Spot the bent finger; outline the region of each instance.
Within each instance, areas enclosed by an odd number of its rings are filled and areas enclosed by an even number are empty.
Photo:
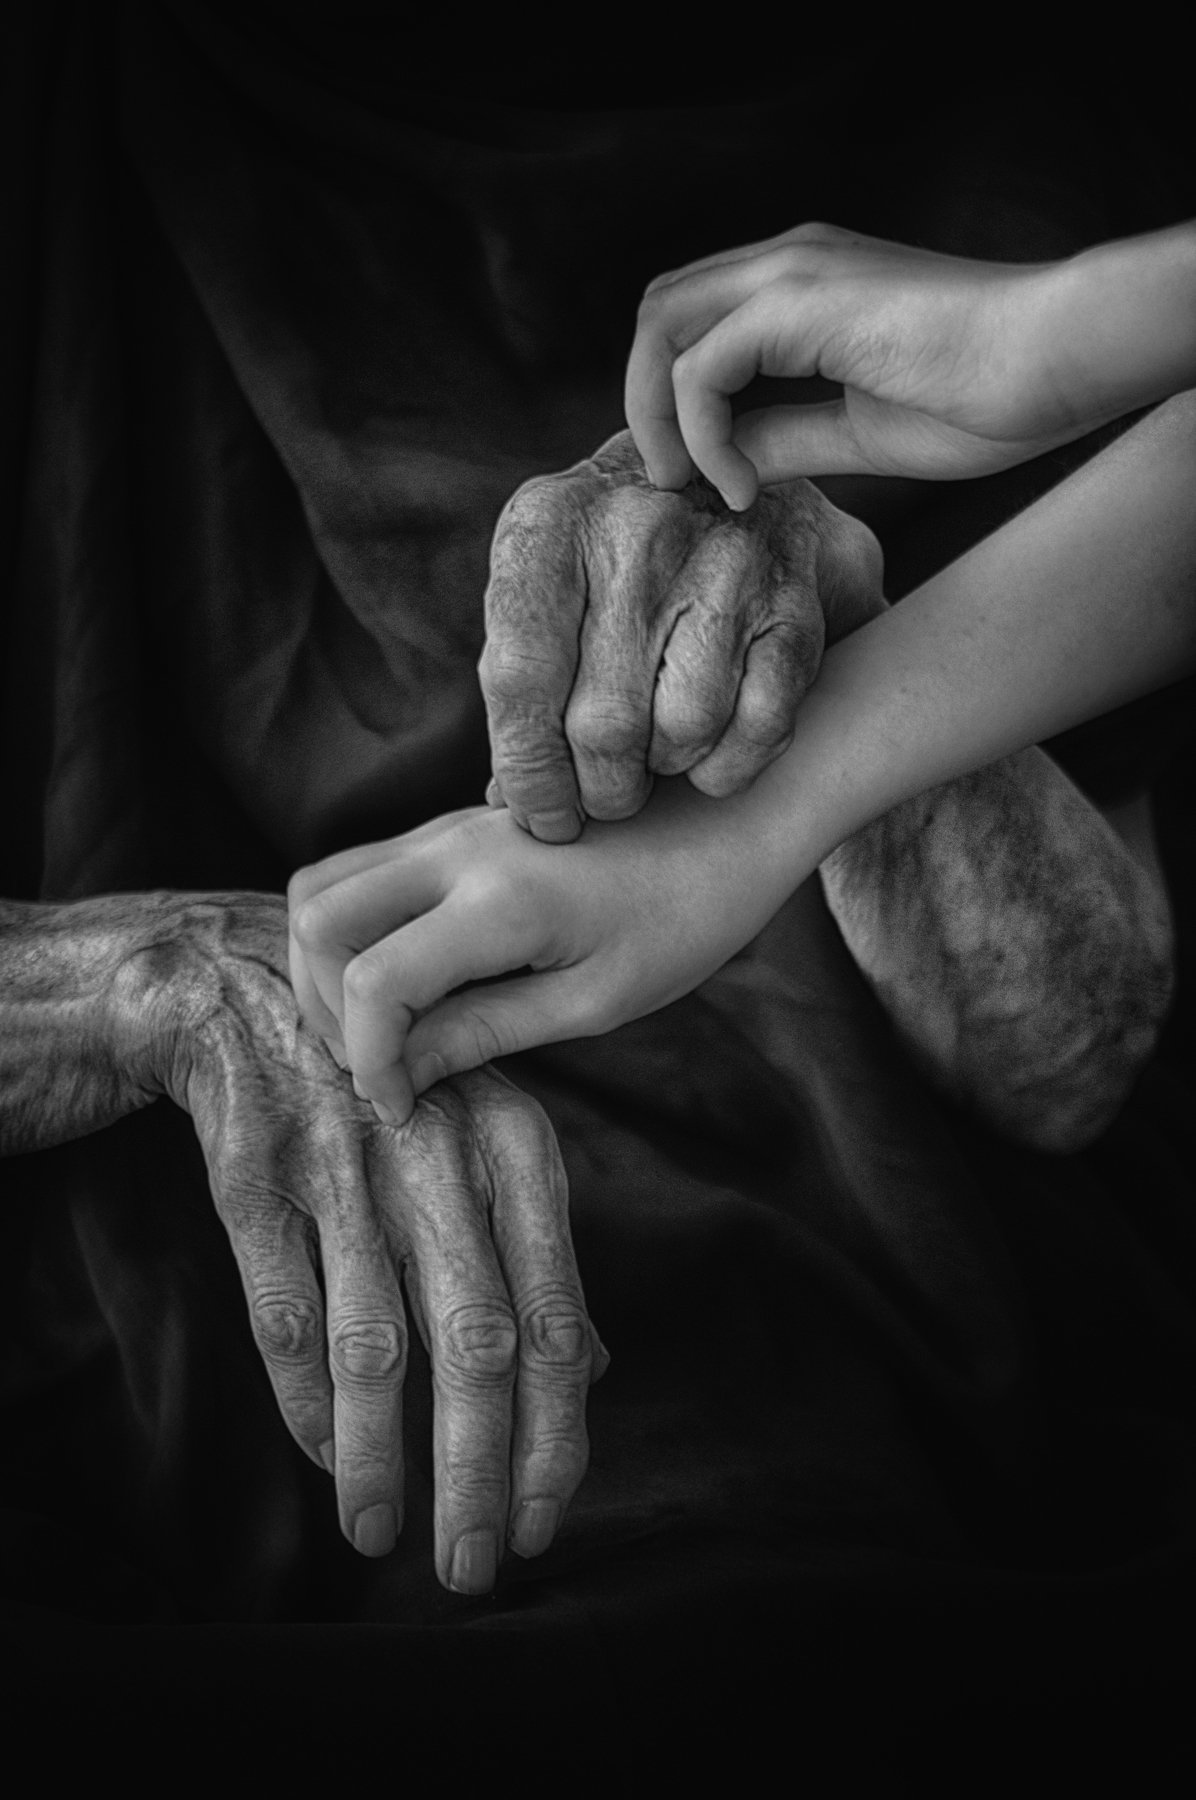
[[[519,1344],[508,1535],[511,1547],[525,1558],[547,1550],[585,1473],[589,1455],[586,1415],[588,1391],[595,1374],[595,1338],[588,1314],[569,1227],[567,1181],[553,1129],[540,1109],[530,1107],[516,1116],[506,1115],[483,1133],[494,1201],[493,1228],[498,1255],[517,1322]]]
[[[720,798],[743,790],[789,746],[800,701],[817,672],[822,650],[821,610],[810,608],[808,622],[782,621],[760,635],[749,646],[735,708],[730,724],[710,755],[689,769],[689,780],[704,793]]]
[[[466,983],[488,980],[526,965],[532,946],[530,926],[526,942],[495,909],[454,897],[362,952],[344,970],[344,1045],[358,1091],[375,1105],[387,1124],[403,1124],[410,1116],[415,1099],[402,1054],[415,1016]]]
[[[734,710],[743,668],[745,643],[758,622],[761,600],[756,540],[737,526],[714,529],[701,541],[674,589],[680,609],[664,650],[656,680],[648,764],[652,771],[666,776],[682,773],[709,754],[728,726]]]
[[[404,1058],[416,1097],[447,1076],[466,1072],[499,1058],[539,1045],[588,1034],[594,1029],[594,1012],[580,997],[577,975],[570,969],[534,973],[511,981],[486,984],[454,994],[423,1013],[407,1034]]]
[[[479,679],[487,714],[494,780],[517,823],[543,841],[566,842],[577,836],[584,821],[563,719],[576,671],[585,589],[572,488],[565,479],[529,483],[512,498],[495,531],[485,602],[486,640],[479,666]]]
[[[483,1594],[493,1589],[502,1552],[509,1501],[511,1414],[517,1359],[517,1329],[509,1297],[485,1223],[486,1197],[476,1192],[479,1171],[464,1166],[448,1171],[441,1153],[434,1177],[420,1169],[418,1157],[404,1159],[404,1183],[428,1184],[409,1213],[413,1254],[407,1266],[407,1280],[418,1289],[420,1309],[428,1327],[434,1394],[435,1564],[441,1584],[463,1594]]]
[[[415,854],[379,859],[315,893],[294,908],[290,920],[290,938],[299,951],[291,966],[302,984],[301,1003],[315,993],[326,1017],[330,1014],[343,1041],[345,1013],[344,974],[350,963],[371,945],[397,931],[438,904],[445,894],[449,877],[434,856]]]
[[[733,442],[755,468],[761,485],[769,485],[802,477],[874,471],[871,461],[863,453],[851,425],[847,407],[841,399],[795,406],[781,405],[744,412],[734,423]]]
[[[763,368],[766,360],[762,335],[767,323],[758,304],[750,301],[725,318],[675,360],[671,374],[678,422],[689,456],[734,511],[744,511],[753,503],[759,486],[756,468],[735,440],[731,396],[744,388]]]

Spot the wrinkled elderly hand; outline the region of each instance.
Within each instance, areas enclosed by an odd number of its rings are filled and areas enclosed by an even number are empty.
[[[287,1425],[308,1455],[334,1472],[343,1532],[367,1556],[388,1552],[402,1523],[402,1398],[408,1336],[400,1276],[432,1364],[435,1401],[436,1569],[442,1582],[466,1594],[491,1589],[504,1542],[528,1556],[546,1549],[587,1464],[585,1410],[588,1387],[607,1359],[589,1324],[569,1234],[565,1178],[550,1125],[538,1106],[490,1069],[440,1084],[399,1132],[382,1127],[319,1042],[302,1028],[286,973],[286,910],[280,898],[255,894],[203,895],[116,896],[66,907],[4,907],[0,1146],[20,1150],[78,1135],[166,1092],[191,1114],[207,1161],[212,1191],[241,1273],[254,1333]]]
[[[702,792],[719,797],[742,790],[787,747],[802,696],[817,672],[824,647],[876,611],[881,589],[880,547],[866,526],[832,506],[813,485],[801,480],[764,492],[747,514],[732,514],[709,486],[698,480],[677,494],[654,490],[626,431],[570,470],[525,482],[508,503],[495,530],[486,603],[487,641],[479,669],[490,729],[494,777],[490,801],[507,805],[519,823],[545,842],[571,841],[587,816],[606,821],[630,817],[646,802],[654,774],[685,774]]]

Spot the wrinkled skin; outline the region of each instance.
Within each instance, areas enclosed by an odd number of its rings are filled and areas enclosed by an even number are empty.
[[[383,1128],[320,1043],[302,1027],[286,973],[286,909],[281,897],[243,894],[118,896],[61,907],[4,906],[0,1149],[28,1149],[87,1132],[165,1093],[191,1114],[244,1286],[253,1330],[287,1426],[311,1459],[334,1471],[343,1532],[367,1556],[389,1551],[402,1521],[402,1398],[408,1330],[401,1281],[432,1364],[435,1400],[436,1566],[441,1582],[465,1593],[489,1591],[506,1541],[525,1556],[545,1550],[587,1465],[585,1409],[589,1384],[608,1361],[589,1324],[569,1234],[565,1177],[552,1131],[540,1107],[489,1068],[443,1083],[425,1097],[403,1130]]]
[[[1045,1151],[1072,1152],[1093,1141],[1112,1121],[1157,1043],[1174,988],[1174,931],[1161,874],[1140,857],[1042,750],[1033,747],[905,802],[844,843],[820,867],[823,892],[848,947],[916,1062],[936,1085],[1009,1137]]]
[[[653,775],[686,774],[701,791],[718,797],[742,790],[788,746],[800,700],[817,673],[824,646],[862,623],[880,595],[882,560],[875,538],[861,522],[839,511],[805,480],[764,492],[747,514],[732,514],[709,485],[698,479],[679,493],[659,492],[649,484],[629,433],[623,431],[570,470],[526,482],[508,502],[495,531],[486,601],[487,640],[479,671],[490,727],[494,777],[490,800],[508,806],[520,824],[545,841],[572,841],[587,816],[606,821],[631,817],[645,803]]]

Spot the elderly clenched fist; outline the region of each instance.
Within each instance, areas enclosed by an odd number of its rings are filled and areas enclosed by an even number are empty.
[[[632,816],[647,800],[654,775],[686,774],[699,790],[717,797],[742,790],[787,747],[802,696],[817,672],[824,646],[874,614],[880,604],[881,552],[868,527],[832,506],[811,483],[797,480],[762,493],[747,513],[733,514],[703,480],[675,493],[653,489],[629,432],[621,432],[574,468],[525,483],[508,502],[495,532],[486,602],[487,639],[480,670],[490,729],[494,778],[490,800],[508,807],[520,825],[545,842],[571,842],[587,817],[612,821]]]

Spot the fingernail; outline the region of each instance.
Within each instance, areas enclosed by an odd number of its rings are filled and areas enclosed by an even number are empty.
[[[445,1078],[448,1072],[443,1059],[436,1053],[428,1052],[418,1057],[412,1066],[411,1073],[412,1086],[417,1094],[421,1094],[435,1083]]]
[[[475,1595],[489,1593],[494,1587],[497,1574],[497,1543],[495,1535],[487,1530],[464,1534],[458,1541],[453,1554],[450,1575],[450,1586],[458,1593]]]
[[[326,1046],[332,1058],[342,1070],[347,1070],[349,1065],[346,1053],[343,1044],[329,1038],[326,1042]]]
[[[397,1521],[394,1507],[387,1504],[379,1504],[365,1509],[357,1515],[354,1525],[353,1541],[358,1552],[368,1557],[378,1557],[388,1554],[394,1547],[397,1535]]]
[[[554,842],[572,841],[579,833],[585,821],[576,808],[569,808],[538,815],[530,815],[528,823],[529,829],[534,836],[543,841]]]
[[[560,1522],[561,1508],[557,1501],[550,1499],[537,1499],[523,1503],[519,1509],[510,1534],[510,1548],[523,1558],[535,1557],[547,1550],[555,1535]]]
[[[380,1122],[392,1128],[397,1128],[401,1122],[397,1114],[390,1108],[380,1103],[374,1103],[374,1110]]]
[[[329,1474],[334,1473],[335,1461],[333,1440],[329,1439],[319,1446],[319,1453],[321,1460]]]
[[[496,780],[492,778],[487,787],[485,795],[485,804],[490,807],[498,809],[505,805],[501,791]]]

